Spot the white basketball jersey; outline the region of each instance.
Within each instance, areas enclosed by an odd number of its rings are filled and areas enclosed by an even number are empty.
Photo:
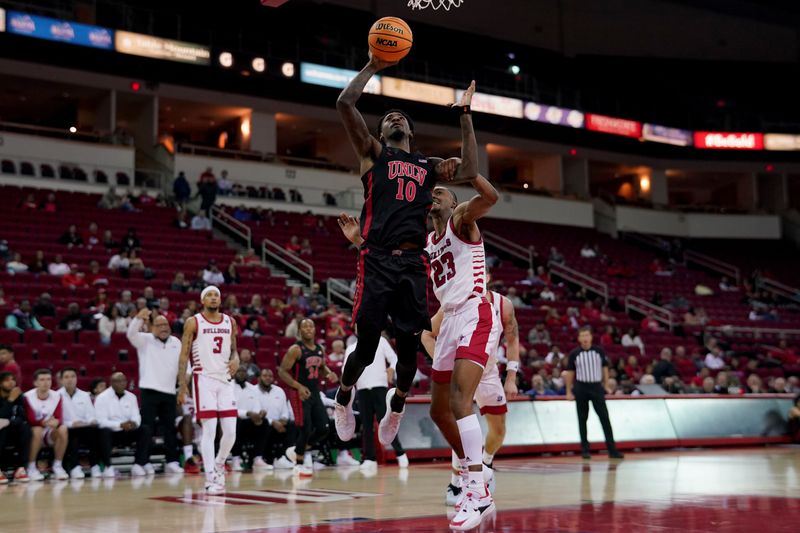
[[[192,366],[194,374],[201,374],[207,377],[226,382],[230,379],[227,366],[231,356],[232,320],[228,315],[223,314],[221,321],[217,323],[211,322],[200,313],[193,316],[198,324],[192,346]]]
[[[446,312],[455,308],[473,296],[484,296],[486,292],[486,275],[485,254],[483,241],[471,242],[465,240],[455,232],[452,217],[448,222],[445,232],[437,238],[435,232],[429,233],[426,249],[431,259],[431,270],[430,274],[433,285],[435,295]]]
[[[494,358],[502,340],[502,334],[504,330],[502,317],[503,307],[504,304],[502,295],[501,295],[495,291],[489,291],[490,302],[492,306],[493,322],[492,328],[494,333],[496,331],[496,337],[498,340],[498,344],[493,349],[490,355]]]

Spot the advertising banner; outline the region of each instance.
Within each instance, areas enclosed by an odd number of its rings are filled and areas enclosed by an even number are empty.
[[[210,48],[197,44],[178,41],[147,35],[123,31],[116,31],[115,47],[118,52],[132,55],[202,65],[209,65],[211,55]]]
[[[5,22],[5,27],[7,32],[36,38],[67,43],[77,45],[110,50],[113,49],[114,31],[106,28],[65,21],[13,11],[9,11],[6,17],[0,16]]]
[[[6,14],[4,9],[0,7],[0,32],[5,32],[6,30],[5,23],[6,25]]]
[[[532,102],[527,102],[524,108],[524,117],[529,120],[570,127],[575,128],[583,128],[585,118],[582,112],[575,110],[553,106],[543,105]]]
[[[323,65],[308,63],[301,63],[300,72],[300,77],[301,81],[306,83],[341,89],[345,88],[349,83],[358,73],[352,70],[330,67]],[[370,94],[381,94],[381,86],[382,84],[380,76],[373,76],[365,87],[364,92]]]
[[[642,138],[648,141],[674,145],[679,146],[691,146],[693,143],[693,136],[692,131],[645,123],[642,129]]]
[[[800,135],[780,134],[764,134],[764,148],[768,150],[791,151],[800,150]]]
[[[505,97],[476,92],[473,96],[471,108],[474,111],[516,118],[523,118],[523,101],[519,99]],[[456,100],[460,99],[465,90],[456,90]]]
[[[634,138],[640,138],[642,129],[641,123],[635,121],[619,118],[593,114],[587,114],[585,127],[590,130],[605,133],[624,136]]]
[[[455,90],[448,87],[412,81],[389,77],[382,77],[382,94],[386,96],[426,103],[438,105],[448,105],[455,102]]]
[[[760,133],[722,132],[695,132],[694,137],[696,147],[706,149],[756,150],[760,150],[764,148],[763,139],[764,135]]]

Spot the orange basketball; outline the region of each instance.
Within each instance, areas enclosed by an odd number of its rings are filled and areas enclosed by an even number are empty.
[[[406,56],[409,52],[412,46],[413,40],[413,35],[411,30],[404,20],[396,17],[383,17],[374,23],[369,33],[368,42],[370,50],[374,56],[382,60],[389,61],[398,61]]]

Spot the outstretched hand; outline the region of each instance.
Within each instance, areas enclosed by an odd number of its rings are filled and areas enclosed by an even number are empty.
[[[360,245],[362,241],[359,217],[351,216],[345,213],[341,213],[337,220],[338,224],[344,235],[350,242],[356,245]]]
[[[466,89],[457,103],[451,104],[451,107],[456,107],[471,106],[471,102],[476,89],[476,85],[474,79],[470,84],[468,88]]]
[[[460,158],[453,157],[440,162],[436,165],[435,169],[439,180],[448,182],[455,179],[461,160]]]
[[[373,55],[372,51],[369,51],[369,63],[375,68],[376,72],[392,66],[397,65],[400,61],[389,61],[383,60]]]

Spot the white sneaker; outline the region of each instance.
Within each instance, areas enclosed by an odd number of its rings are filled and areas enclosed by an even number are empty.
[[[43,474],[37,469],[39,468],[28,468],[27,470],[27,474],[30,481],[43,481],[45,478]]]
[[[165,469],[165,473],[172,474],[180,474],[184,473],[184,469],[181,467],[177,461],[173,461],[166,464]]]
[[[136,464],[135,463],[131,469],[131,476],[134,477],[146,476],[147,472],[143,466]]]
[[[372,460],[366,460],[361,463],[360,468],[362,471],[369,470],[374,470],[378,468],[378,464],[376,461]]]
[[[341,450],[338,455],[336,462],[337,466],[356,466],[360,463],[352,457],[351,453],[347,450]]]
[[[312,467],[314,471],[326,469],[326,465],[323,463],[318,461],[314,461],[312,465]]]
[[[224,489],[226,482],[226,473],[224,465],[221,467],[215,467],[213,475],[213,483],[222,486]]]
[[[102,477],[107,479],[111,479],[115,478],[116,474],[116,472],[115,467],[111,466],[107,466],[103,472],[102,473]]]
[[[101,478],[102,476],[102,471],[99,465],[94,465],[93,467],[92,465],[90,472],[90,476],[93,478]]]
[[[408,468],[409,466],[409,460],[406,454],[401,454],[403,455],[397,456],[397,460],[399,468],[404,469]]]
[[[350,390],[351,393],[350,400],[346,406],[344,406],[335,401],[334,406],[334,421],[338,436],[343,443],[352,440],[355,431],[356,423],[352,407],[355,396],[354,388]]]
[[[387,392],[386,399],[386,413],[379,425],[379,441],[384,445],[389,445],[397,435],[401,421],[404,415],[405,409],[405,405],[402,412],[398,413],[392,411],[390,405],[392,396],[395,394],[396,388],[392,388]]]
[[[313,477],[313,468],[302,465],[298,465],[294,467],[294,474],[302,478],[308,478]]]
[[[296,449],[295,445],[287,448],[285,452],[285,456],[293,463],[293,465],[297,463],[297,458]]]
[[[449,525],[450,529],[460,531],[464,531],[472,529],[480,525],[484,518],[494,512],[495,506],[491,494],[487,491],[486,495],[482,497],[474,490],[466,488],[464,501]]]
[[[294,462],[290,461],[286,456],[282,456],[274,461],[273,465],[275,469],[285,469],[283,470],[293,469],[295,465]]]
[[[494,474],[494,470],[490,466],[483,463],[483,474],[484,480],[488,488],[489,492],[493,494],[495,491],[496,486],[496,482]]]
[[[264,461],[263,457],[259,456],[260,457],[256,457],[253,463],[253,469],[261,471],[270,471],[274,469],[273,466]]]
[[[216,483],[212,482],[206,482],[204,489],[205,493],[210,495],[214,495],[223,494],[225,491],[225,487]]]
[[[231,468],[232,472],[243,472],[244,470],[243,466],[242,465],[242,461],[240,457],[233,457],[231,463]]]
[[[155,469],[153,465],[150,463],[148,463],[144,465],[144,469],[147,475],[154,475],[155,473]]]
[[[70,478],[73,479],[83,479],[85,478],[85,474],[81,466],[77,465],[77,466],[73,467],[70,472]]]
[[[456,486],[451,483],[448,486],[446,492],[446,505],[451,506],[456,506],[459,502],[463,495],[463,488]]]
[[[57,467],[53,467],[53,474],[55,479],[58,480],[64,480],[69,479],[69,475],[64,469],[61,465]]]

